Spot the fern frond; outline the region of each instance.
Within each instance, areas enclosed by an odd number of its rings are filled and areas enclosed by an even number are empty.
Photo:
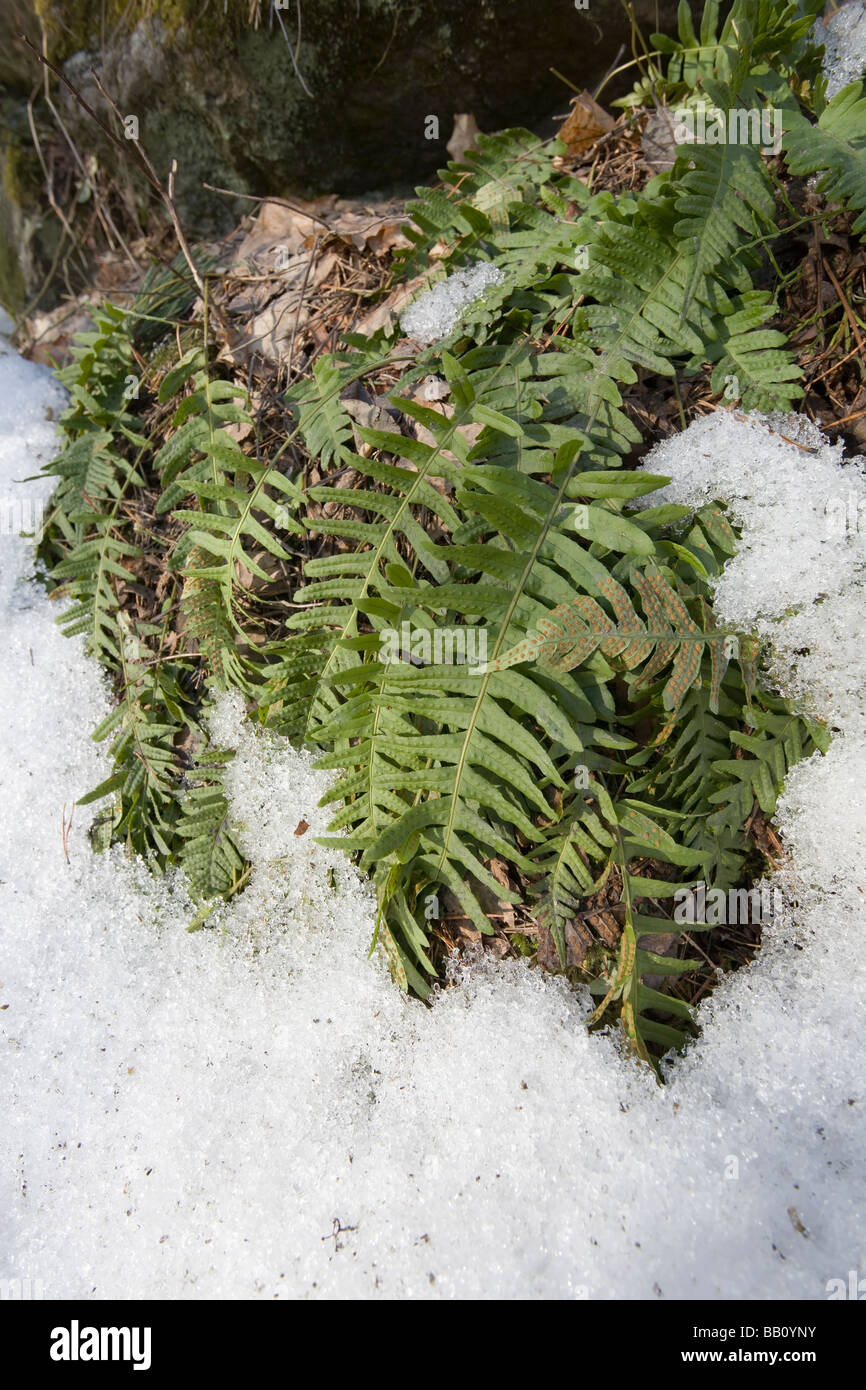
[[[413,246],[394,257],[399,273],[407,276],[428,269],[429,253],[436,243],[445,242],[453,256],[484,255],[484,243],[494,229],[507,231],[512,214],[520,216],[520,207],[534,204],[538,190],[549,184],[555,173],[552,160],[561,150],[525,129],[511,129],[491,135],[480,135],[460,163],[451,162],[440,174],[445,189],[418,189],[418,200],[407,204],[406,212],[412,220],[403,230]]]
[[[711,387],[717,395],[737,400],[744,410],[789,410],[791,401],[802,396],[802,370],[793,362],[785,334],[764,326],[777,312],[777,307],[768,292],[753,290],[734,298],[730,313],[714,317],[705,347],[706,359],[713,364]]]
[[[194,546],[187,557],[184,575],[181,605],[187,633],[203,659],[203,676],[218,690],[226,690],[233,687],[244,689],[248,683],[237,648],[236,632],[226,614],[219,580],[213,578],[206,556],[200,548]]]
[[[116,533],[116,511],[105,513],[94,512],[87,515],[88,534],[93,527],[96,533],[84,540],[52,570],[52,578],[59,582],[55,597],[70,597],[75,601],[60,614],[58,622],[68,636],[85,635],[88,652],[109,665],[120,665],[120,652],[116,634],[118,603],[116,584],[133,582],[133,575],[124,563],[141,555],[139,548],[121,539]]]
[[[862,82],[854,82],[840,91],[822,111],[817,124],[813,124],[798,111],[789,115],[790,126],[783,136],[783,148],[790,173],[801,176],[820,172],[819,191],[832,200],[844,202],[856,215],[852,231],[862,235],[866,230],[866,91]]]
[[[730,731],[730,742],[738,756],[718,760],[713,763],[713,773],[725,779],[725,785],[709,794],[707,799],[711,805],[724,807],[710,818],[710,824],[717,826],[742,825],[751,813],[754,799],[766,816],[772,817],[789,768],[816,749],[826,753],[829,743],[829,734],[824,724],[793,713],[782,703],[765,694],[742,715],[745,722],[754,732]]]
[[[178,860],[185,873],[193,898],[207,899],[228,894],[235,890],[246,869],[245,859],[233,840],[229,806],[224,783],[225,770],[234,755],[231,750],[209,749],[197,757],[195,767],[186,777],[175,832],[181,842]]]
[[[744,237],[758,239],[772,230],[774,207],[772,186],[757,145],[726,142],[719,144],[689,144],[679,158],[689,166],[674,183],[677,190],[675,205],[681,216],[675,227],[675,235],[691,246],[694,256],[690,277],[685,291],[684,308],[688,306],[702,278],[728,261]],[[721,110],[726,120],[735,112],[731,94],[726,92],[727,99]]]
[[[154,851],[165,859],[170,857],[181,770],[181,761],[174,745],[188,723],[194,724],[185,692],[179,687],[177,678],[154,661],[148,648],[132,630],[128,617],[122,612],[117,615],[118,649],[122,688],[119,704],[95,729],[92,737],[97,743],[112,735],[110,754],[115,771],[97,787],[78,800],[82,806],[114,794],[117,804],[115,835],[125,839],[133,850],[146,856]]]
[[[630,680],[634,691],[650,683],[671,662],[673,667],[663,689],[663,707],[670,712],[669,729],[677,719],[685,694],[701,677],[701,659],[705,647],[711,656],[710,709],[717,713],[721,675],[727,662],[726,645],[731,635],[715,628],[703,630],[695,623],[681,597],[657,568],[631,570],[630,580],[640,596],[646,617],[642,621],[625,589],[610,574],[596,581],[598,592],[608,602],[616,615],[613,620],[592,596],[579,595],[537,621],[532,632],[517,645],[482,668],[481,673],[497,671],[532,660],[557,671],[567,671],[584,663],[598,650],[608,659],[619,658],[629,672],[642,665],[642,670]],[[735,649],[746,648],[748,638],[735,638]]]

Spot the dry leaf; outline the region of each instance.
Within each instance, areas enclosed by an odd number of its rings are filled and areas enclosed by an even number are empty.
[[[580,154],[592,146],[599,137],[614,128],[615,121],[595,100],[589,92],[584,91],[572,100],[572,110],[557,133],[557,138],[565,144],[570,155]]]
[[[233,261],[233,265],[248,264],[265,253],[271,261],[275,261],[278,247],[285,247],[290,257],[302,250],[308,239],[324,230],[320,224],[301,210],[305,204],[299,198],[297,211],[272,202],[263,203],[247,234],[239,246]],[[318,216],[323,215],[315,204],[307,204],[311,211],[315,210]]]
[[[401,229],[406,219],[403,214],[395,211],[385,215],[373,215],[350,212],[337,219],[333,225],[331,235],[363,252],[369,250],[379,257],[396,248],[406,247],[411,244]]]
[[[422,385],[422,399],[428,402],[446,399],[450,395],[451,389],[449,384],[446,380],[431,374],[424,378]]]
[[[566,951],[566,970],[582,965],[594,937],[582,921],[575,919],[564,924],[564,936]],[[539,925],[537,944],[537,962],[540,967],[550,973],[558,973],[562,968],[551,932],[546,925]]]
[[[396,325],[400,313],[413,297],[417,291],[428,280],[428,271],[405,284],[398,286],[384,299],[355,324],[353,331],[370,336],[383,327],[389,330]]]
[[[341,403],[353,422],[353,428],[356,450],[361,457],[368,457],[375,447],[362,440],[355,429],[355,425],[401,436],[400,426],[391,410],[383,400],[375,401],[364,392],[363,396],[354,398],[346,397],[342,398]]]
[[[472,113],[454,114],[454,126],[452,135],[446,146],[451,158],[458,163],[462,161],[467,151],[474,148],[476,139],[481,132]]]
[[[250,435],[253,431],[254,427],[252,421],[234,421],[223,424],[222,428],[227,435],[235,441],[239,443]]]
[[[655,173],[663,172],[672,168],[680,148],[674,132],[677,127],[673,112],[663,107],[649,114],[644,130],[641,142],[641,150],[645,163]]]

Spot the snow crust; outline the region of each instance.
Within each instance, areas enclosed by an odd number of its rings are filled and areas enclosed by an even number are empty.
[[[453,332],[466,309],[482,296],[488,286],[501,283],[505,278],[505,271],[487,262],[474,262],[464,269],[455,272],[422,293],[402,312],[400,322],[405,335],[426,344],[446,338]]]
[[[827,79],[827,99],[830,100],[847,85],[863,77],[866,66],[866,4],[861,0],[848,0],[824,23],[816,23],[814,34],[816,43],[824,42],[825,50],[822,66]]]
[[[186,933],[191,910],[180,881],[156,881],[119,851],[94,857],[86,837],[87,812],[77,810],[64,856],[60,812],[107,773],[103,752],[87,735],[108,704],[101,673],[53,624],[54,609],[33,580],[28,542],[0,537],[0,712],[0,1069],[6,1121],[0,1130],[0,1278],[41,1280],[47,1297],[310,1297],[825,1298],[827,1280],[865,1271],[864,1192],[863,738],[858,564],[836,565],[838,544],[816,543],[810,580],[790,540],[804,497],[790,488],[802,466],[844,489],[853,470],[830,451],[815,462],[760,427],[720,413],[663,447],[647,466],[675,476],[674,495],[736,494],[747,545],[720,585],[720,599],[740,622],[754,618],[779,641],[779,672],[829,712],[842,730],[828,756],[795,769],[786,792],[781,826],[796,868],[785,879],[786,903],[755,966],[725,981],[701,1012],[703,1034],[662,1090],[606,1037],[585,1033],[588,999],[518,963],[467,965],[430,1008],[401,998],[378,960],[365,961],[375,916],[370,894],[341,856],[313,844],[326,819],[315,804],[326,783],[301,753],[256,735],[231,696],[214,713],[214,735],[237,750],[231,795],[255,869],[248,890],[205,931]],[[0,494],[49,456],[58,391],[42,370],[9,355],[0,359]],[[754,556],[772,559],[758,591]]]

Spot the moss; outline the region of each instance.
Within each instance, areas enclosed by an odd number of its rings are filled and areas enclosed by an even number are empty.
[[[42,183],[35,167],[36,159],[32,150],[26,151],[16,143],[9,143],[3,151],[2,176],[3,195],[13,204],[25,209],[34,211],[38,209],[43,195]]]
[[[141,20],[158,19],[162,24],[169,43],[173,43],[181,32],[186,32],[197,46],[205,47],[216,42],[235,41],[255,28],[250,22],[250,0],[229,0],[225,7],[220,0],[131,0],[105,0],[104,6],[89,0],[33,0],[34,9],[46,32],[52,57],[61,62],[77,51],[101,47],[103,36],[110,36],[118,27],[130,32]],[[403,16],[410,25],[420,18],[423,7],[415,0],[359,0],[359,24],[378,17]],[[315,0],[315,8],[301,14],[307,26],[322,17],[321,11],[333,10],[335,19],[344,18],[344,8],[352,0]],[[270,0],[261,0],[262,26],[266,28]],[[293,14],[287,28],[292,33],[294,21]]]
[[[19,313],[24,307],[27,300],[27,286],[22,261],[26,250],[27,232],[26,204],[29,200],[24,161],[19,146],[9,143],[2,151],[2,166],[0,170],[0,302],[13,314]]]
[[[46,204],[40,164],[32,145],[23,112],[13,99],[0,96],[0,257],[0,301],[11,313],[19,313],[41,284],[55,254],[61,234],[59,224]]]
[[[8,226],[7,209],[0,198],[0,304],[13,316],[19,315],[27,303],[27,292],[22,269],[16,253],[10,227]]]
[[[109,36],[118,28],[131,32],[141,20],[160,20],[170,45],[183,30],[191,35],[198,46],[235,38],[248,26],[249,0],[231,0],[226,10],[215,0],[205,5],[199,0],[105,0],[104,8],[90,0],[34,0],[34,8],[45,29],[51,54],[55,61],[63,61],[76,51],[101,48],[103,35]]]

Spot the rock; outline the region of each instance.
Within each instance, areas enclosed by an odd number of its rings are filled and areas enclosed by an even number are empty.
[[[0,303],[15,315],[20,314],[41,286],[57,252],[61,236],[61,227],[45,196],[41,167],[28,130],[25,112],[7,96],[0,99]]]
[[[583,11],[570,0],[548,0],[542,10],[517,0],[305,0],[281,5],[279,19],[268,0],[106,0],[99,5],[69,0],[5,0],[0,23],[1,79],[22,107],[40,77],[38,61],[13,36],[22,23],[39,48],[42,18],[50,56],[119,136],[123,132],[95,87],[90,69],[96,68],[123,115],[137,117],[142,142],[163,178],[174,156],[178,159],[177,199],[186,230],[193,237],[221,236],[250,206],[204,190],[204,182],[243,192],[311,195],[321,191],[354,193],[431,180],[447,160],[454,112],[472,112],[481,130],[546,123],[550,113],[567,109],[568,91],[549,69],[555,64],[574,84],[593,88],[610,66],[628,33],[619,0],[595,0]],[[129,149],[114,147],[54,78],[51,87],[72,136],[85,155],[95,154],[101,174],[115,178],[125,199],[133,188],[141,218],[152,195]],[[635,15],[646,35],[674,18],[675,4],[636,0]],[[606,96],[631,86],[629,73]]]

